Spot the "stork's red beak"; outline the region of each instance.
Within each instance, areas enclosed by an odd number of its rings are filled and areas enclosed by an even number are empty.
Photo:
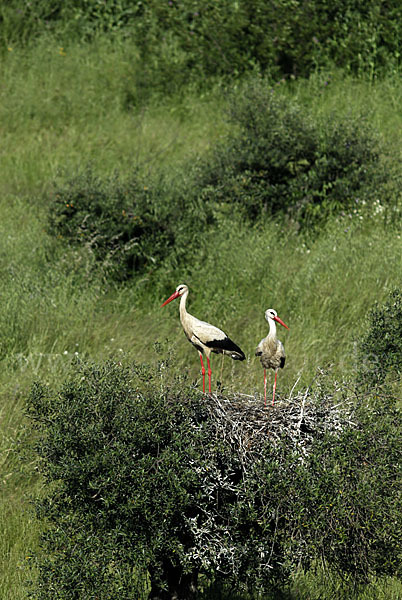
[[[171,302],[171,301],[175,299],[180,295],[178,291],[176,291],[160,306],[162,307],[166,305]]]
[[[276,317],[273,317],[273,319],[286,328],[289,329],[289,328],[278,316],[274,316]]]

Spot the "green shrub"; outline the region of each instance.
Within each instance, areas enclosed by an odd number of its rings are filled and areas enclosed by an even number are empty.
[[[363,119],[357,120],[343,119],[334,117],[324,125],[313,121],[306,108],[278,95],[265,79],[249,78],[243,88],[234,92],[231,97],[229,119],[232,126],[226,139],[214,147],[212,155],[199,170],[198,187],[202,189],[202,196],[214,204],[222,206],[239,207],[248,218],[254,220],[264,214],[287,216],[304,228],[321,224],[329,215],[351,210],[362,199],[368,204],[381,194],[382,202],[388,199],[383,184],[392,177],[379,162],[378,144],[375,137]]]
[[[52,28],[52,24],[59,22],[62,16],[61,4],[54,0],[47,1],[39,0],[32,0],[30,3],[23,0],[12,0],[0,4],[0,39],[2,46],[11,45],[17,43],[26,43],[48,32]]]
[[[37,383],[32,389],[27,410],[35,426],[39,471],[45,476],[46,486],[44,494],[36,503],[38,515],[46,524],[41,554],[37,556],[39,575],[32,592],[37,600],[131,598],[190,599],[196,592],[199,573],[210,581],[230,583],[233,592],[246,589],[263,592],[284,585],[290,572],[318,560],[356,581],[365,581],[373,574],[392,574],[397,571],[400,516],[397,505],[398,447],[395,405],[385,400],[377,409],[358,408],[323,379],[313,393],[307,391],[267,412],[260,399],[241,396],[204,396],[171,371],[170,359],[160,361],[158,367],[80,364],[57,392]]]
[[[358,363],[358,383],[371,387],[382,384],[387,380],[400,380],[402,369],[402,293],[400,289],[396,289],[390,293],[386,302],[382,305],[376,304],[368,314],[368,326],[367,331],[359,343],[357,359]]]
[[[118,176],[99,178],[89,169],[69,179],[55,191],[49,204],[48,229],[51,234],[75,246],[85,246],[93,252],[95,258],[110,276],[116,279],[127,279],[140,272],[152,270],[162,262],[165,256],[170,254],[172,261],[179,261],[185,256],[189,259],[192,248],[197,246],[197,237],[212,220],[211,212],[208,206],[200,202],[189,193],[188,187],[192,180],[182,171],[169,178],[163,175],[141,179],[138,175],[123,183]]]
[[[122,183],[117,176],[102,180],[88,170],[69,180],[54,193],[49,210],[49,229],[50,233],[74,245],[85,245],[93,251],[95,257],[111,275],[119,279],[124,279],[139,271],[152,267],[174,243],[175,235],[173,224],[177,212],[170,206],[170,214],[166,203],[157,201],[159,191],[156,185],[144,185],[137,177],[126,183]]]
[[[122,182],[117,176],[101,179],[88,170],[59,187],[50,203],[49,228],[51,233],[75,245],[85,245],[93,251],[95,257],[117,278],[124,279],[159,266],[167,255],[178,265],[184,257],[189,264],[192,251],[198,247],[200,238],[208,227],[216,222],[222,213],[231,220],[236,213],[252,221],[273,216],[295,223],[302,229],[314,231],[323,225],[329,216],[350,213],[363,206],[369,207],[381,197],[381,206],[391,205],[397,181],[390,168],[381,162],[377,140],[363,119],[346,120],[334,117],[324,125],[315,122],[303,107],[274,93],[266,80],[252,76],[239,88],[235,87],[229,101],[229,134],[217,142],[208,156],[178,167],[175,173],[155,172],[143,177],[136,175],[128,182]]]
[[[92,250],[97,260],[103,263],[105,267],[119,278],[124,278],[150,264],[155,263],[165,247],[172,243],[173,235],[166,225],[166,221],[159,213],[154,200],[153,191],[136,179],[124,186],[116,176],[103,181],[89,171],[73,178],[55,192],[49,214],[49,232],[76,245],[86,245]]]
[[[333,64],[359,74],[366,73],[371,76],[384,70],[396,69],[400,61],[400,46],[402,17],[400,2],[391,0],[385,3],[380,0],[342,0],[335,3],[328,0],[316,0],[307,3],[300,0],[249,0],[210,2],[200,2],[195,0],[132,2],[128,0],[82,0],[59,3],[40,0],[11,0],[0,7],[0,38],[5,44],[29,40],[50,31],[67,39],[91,39],[100,33],[122,32],[133,39],[142,54],[146,71],[156,74],[162,70],[167,74],[163,84],[169,86],[172,80],[185,81],[220,75],[236,76],[248,71],[251,65],[278,76],[282,74],[308,75],[318,67]]]

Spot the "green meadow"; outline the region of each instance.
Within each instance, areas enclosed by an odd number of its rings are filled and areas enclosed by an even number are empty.
[[[175,259],[167,247],[165,256],[125,281],[115,280],[99,267],[90,248],[72,245],[49,232],[48,218],[57,188],[89,166],[100,179],[117,175],[123,182],[139,171],[144,182],[163,173],[167,186],[186,176],[185,164],[202,160],[228,132],[226,83],[217,81],[201,88],[191,83],[171,95],[157,91],[141,104],[130,102],[141,86],[141,64],[139,55],[127,40],[100,36],[90,42],[65,42],[49,36],[26,45],[12,44],[2,53],[0,67],[0,336],[0,486],[0,599],[21,600],[27,597],[27,580],[35,575],[29,568],[30,557],[37,549],[41,527],[32,510],[31,499],[42,492],[44,484],[36,469],[36,460],[27,444],[33,433],[25,413],[25,401],[33,382],[38,379],[57,388],[68,374],[75,357],[157,363],[161,353],[172,353],[171,370],[186,373],[200,385],[199,359],[181,331],[177,303],[159,307],[181,282],[190,286],[189,312],[224,329],[247,354],[243,363],[212,356],[212,387],[252,395],[263,394],[263,373],[254,349],[268,331],[263,312],[272,306],[290,329],[277,332],[287,351],[286,368],[278,374],[278,397],[311,385],[319,369],[330,368],[336,379],[352,378],[359,366],[358,345],[367,328],[367,315],[374,305],[384,303],[392,290],[400,286],[402,274],[400,213],[401,191],[394,196],[392,207],[384,204],[381,194],[371,203],[331,216],[316,236],[302,235],[297,228],[269,216],[253,225],[241,218],[228,219],[223,210],[212,226],[192,234],[190,258]],[[285,78],[272,83],[276,95],[306,108],[319,124],[334,116],[353,120],[362,116],[378,138],[383,163],[398,171],[402,162],[402,81],[395,73],[370,79],[327,68],[304,78]],[[342,583],[319,573],[296,573],[288,598],[301,600],[337,597]],[[402,587],[395,579],[378,580],[357,595],[360,600],[396,600],[402,597]]]

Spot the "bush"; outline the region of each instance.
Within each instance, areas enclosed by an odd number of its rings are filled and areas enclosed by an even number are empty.
[[[6,44],[29,40],[50,30],[69,39],[92,39],[101,32],[111,33],[120,32],[131,37],[142,53],[145,69],[155,75],[162,70],[166,73],[165,85],[169,86],[172,79],[183,81],[223,75],[235,76],[246,72],[253,66],[279,77],[284,74],[307,76],[318,67],[333,64],[359,74],[366,73],[371,76],[384,70],[397,68],[400,61],[401,9],[399,0],[389,0],[385,3],[380,0],[340,0],[336,3],[325,0],[315,0],[307,3],[300,0],[248,0],[212,2],[199,2],[194,0],[133,2],[129,0],[83,0],[60,3],[40,0],[13,0],[2,4],[0,11],[0,38]]]
[[[212,156],[200,167],[198,187],[202,189],[203,198],[221,206],[239,207],[245,216],[253,220],[265,214],[286,216],[294,220],[303,228],[322,224],[330,215],[353,209],[360,198],[369,203],[381,194],[382,200],[387,200],[384,184],[393,177],[379,161],[379,153],[376,139],[363,120],[341,119],[334,117],[324,125],[314,122],[304,107],[298,105],[287,98],[279,97],[265,79],[249,78],[241,91],[237,90],[231,95],[229,120],[232,126],[226,139],[215,147]]]
[[[377,303],[368,314],[368,324],[367,331],[360,341],[358,351],[358,382],[362,385],[370,387],[381,385],[386,381],[400,380],[402,369],[402,293],[400,289],[396,289],[390,293],[387,301],[381,306]]]
[[[54,391],[38,383],[33,387],[28,403],[28,412],[36,428],[36,448],[39,458],[39,469],[46,479],[46,492],[36,503],[38,514],[47,524],[42,541],[42,554],[37,557],[39,573],[33,593],[38,600],[129,598],[189,599],[196,594],[199,573],[210,581],[231,583],[232,591],[244,589],[263,592],[282,585],[297,566],[306,568],[317,559],[356,581],[366,581],[371,574],[392,574],[397,571],[400,521],[397,498],[398,446],[395,405],[385,400],[376,409],[356,408],[337,388],[329,388],[325,378],[313,393],[307,391],[267,412],[261,400],[242,396],[203,396],[182,378],[171,375],[165,360],[155,370],[144,366],[125,367],[111,362],[103,365],[80,364],[60,390]]]
[[[103,266],[110,275],[118,279],[126,279],[139,272],[152,269],[163,260],[164,255],[173,251],[179,253],[187,249],[195,228],[202,230],[203,224],[208,218],[206,213],[200,205],[192,204],[177,189],[177,196],[173,198],[164,179],[142,182],[138,175],[125,184],[117,176],[101,179],[88,170],[70,179],[54,193],[49,208],[49,232],[75,246],[83,245],[91,249],[95,257]]]
[[[100,179],[89,170],[71,179],[57,189],[50,204],[49,231],[74,245],[86,245],[115,278],[124,279],[159,266],[167,255],[178,265],[184,257],[188,265],[191,260],[191,254],[200,244],[200,236],[223,215],[230,220],[235,216],[254,222],[272,216],[294,223],[305,230],[317,231],[331,215],[356,212],[356,207],[371,207],[381,196],[381,206],[390,206],[398,179],[381,160],[376,138],[363,119],[348,120],[333,118],[323,126],[315,122],[303,107],[274,93],[265,79],[249,77],[242,88],[234,88],[229,100],[229,132],[224,140],[219,141],[208,156],[178,168],[175,173],[157,172],[142,178],[138,173],[128,182],[122,182],[118,176]]]

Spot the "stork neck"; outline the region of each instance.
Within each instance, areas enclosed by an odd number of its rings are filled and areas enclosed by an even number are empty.
[[[269,319],[268,320],[269,328],[269,332],[268,337],[273,338],[277,337],[276,336],[276,325],[275,321],[271,318]]]
[[[179,310],[180,314],[180,318],[182,322],[187,314],[186,306],[186,302],[188,294],[188,290],[184,292],[185,293],[181,296],[180,301]]]

